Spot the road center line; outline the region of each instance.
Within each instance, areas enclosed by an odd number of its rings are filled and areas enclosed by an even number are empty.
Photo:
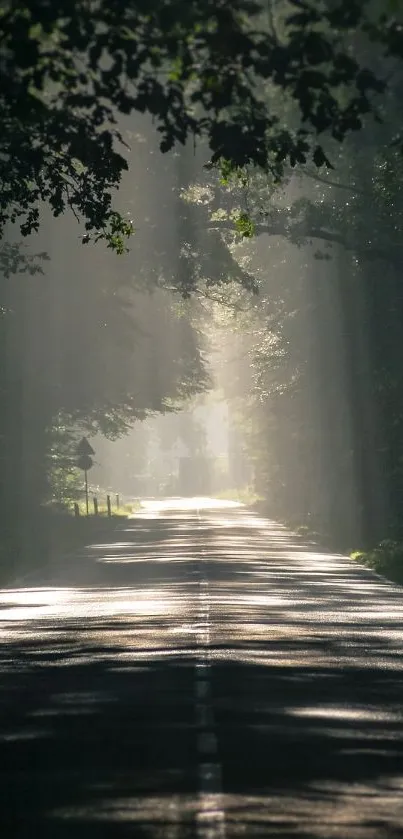
[[[212,702],[210,652],[211,629],[209,583],[201,566],[200,572],[198,606],[196,622],[196,637],[198,649],[198,658],[195,669],[195,715],[197,730],[197,740],[199,789],[196,819],[197,839],[225,839],[225,817],[222,798],[221,768],[218,758],[218,748]]]
[[[196,682],[196,700],[205,699],[209,697],[210,691],[210,682],[200,678]]]

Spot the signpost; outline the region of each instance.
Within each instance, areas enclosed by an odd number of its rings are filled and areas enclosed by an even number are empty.
[[[76,449],[77,461],[77,465],[85,474],[85,486],[86,508],[86,514],[88,518],[89,512],[88,489],[88,470],[92,467],[93,463],[92,457],[95,453],[88,441],[86,437],[83,437],[78,445]]]

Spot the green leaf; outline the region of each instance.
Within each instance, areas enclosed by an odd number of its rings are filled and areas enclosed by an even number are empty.
[[[249,216],[245,213],[240,213],[234,222],[235,229],[238,234],[244,238],[250,238],[254,236],[256,227],[255,224]]]

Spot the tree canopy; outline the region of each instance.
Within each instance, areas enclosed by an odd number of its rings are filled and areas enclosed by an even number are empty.
[[[403,53],[400,4],[343,0],[268,0],[267,4],[254,0],[122,0],[81,3],[74,0],[37,0],[20,4],[6,0],[0,8],[0,116],[2,128],[0,143],[0,233],[8,222],[18,222],[24,235],[39,229],[41,201],[48,203],[56,217],[69,207],[84,224],[86,235],[105,238],[108,246],[121,253],[133,228],[132,220],[113,209],[113,193],[128,165],[118,114],[151,113],[160,136],[162,153],[192,138],[207,144],[210,163],[231,172],[247,166],[257,167],[279,179],[286,165],[294,166],[312,160],[315,166],[331,165],[325,137],[341,142],[349,132],[361,129],[368,115],[386,120],[385,95]],[[283,93],[292,105],[294,119],[284,119]],[[274,92],[281,91],[280,106]]]

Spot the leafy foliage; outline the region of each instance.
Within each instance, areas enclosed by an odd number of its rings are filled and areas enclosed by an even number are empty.
[[[374,571],[398,583],[403,584],[403,543],[390,539],[382,541],[371,550],[365,551],[355,551],[351,554],[351,558],[361,564],[365,565]]]
[[[47,430],[47,461],[46,468],[48,486],[47,497],[52,503],[64,507],[68,502],[76,501],[82,495],[82,480],[76,465],[76,448],[79,441],[78,434],[71,429],[71,417],[60,415],[53,417],[52,425]]]
[[[104,237],[111,248],[121,253],[133,227],[112,208],[112,192],[119,185],[127,164],[118,114],[150,113],[161,137],[160,147],[164,153],[191,138],[206,138],[212,164],[227,168],[227,174],[251,165],[281,179],[285,165],[297,166],[311,159],[318,167],[330,165],[329,155],[316,138],[326,133],[340,143],[352,131],[361,129],[368,115],[374,112],[387,87],[387,78],[364,60],[366,43],[389,60],[402,59],[403,47],[399,17],[393,9],[378,12],[376,3],[367,10],[363,2],[295,0],[274,4],[276,13],[269,26],[259,0],[115,0],[101,0],[95,5],[61,0],[18,5],[7,0],[0,9],[1,60],[0,113],[2,132],[0,143],[0,231],[8,221],[19,222],[23,236],[39,228],[41,202],[49,204],[56,217],[69,208],[84,222],[87,233]],[[268,106],[267,91],[271,85],[295,103],[300,119],[293,129],[283,120],[282,113]],[[364,47],[353,54],[349,39],[353,31]]]
[[[78,246],[70,251],[68,261],[62,246],[64,232],[55,224],[54,237],[49,237],[54,258],[43,272],[27,282],[26,275],[3,278],[1,293],[0,343],[3,361],[0,379],[0,462],[2,473],[1,523],[4,530],[10,532],[10,542],[19,543],[22,554],[29,549],[30,537],[25,525],[41,504],[51,498],[61,501],[78,492],[77,473],[71,459],[77,434],[102,435],[114,441],[147,415],[170,410],[182,400],[207,387],[208,377],[202,350],[202,338],[192,324],[189,310],[178,311],[174,296],[157,288],[153,294],[137,289],[131,276],[116,278],[112,257],[109,265],[105,257],[86,273],[87,250]]]
[[[255,226],[253,222],[250,218],[246,213],[240,213],[236,218],[234,224],[236,232],[241,236],[245,238],[249,238],[253,236],[255,231]]]

